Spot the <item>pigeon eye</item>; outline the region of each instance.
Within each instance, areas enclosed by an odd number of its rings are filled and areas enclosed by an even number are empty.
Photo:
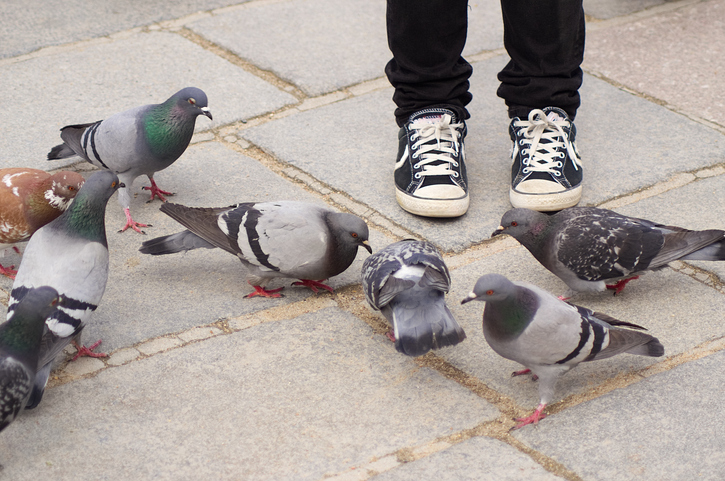
[[[75,189],[76,188],[72,186],[68,186],[68,190],[70,191],[74,191]]]
[[[196,103],[195,99],[193,98],[189,98],[188,101],[191,105],[195,105]]]
[[[519,224],[515,221],[512,221],[511,224],[511,226],[515,227],[516,226]]]
[[[353,238],[357,238],[358,236],[358,234],[354,232],[352,232],[351,235]]]
[[[113,183],[112,181],[111,187],[116,187],[117,183],[114,181]]]
[[[486,292],[487,296],[488,294],[489,296],[494,294],[494,291],[492,290],[487,290]]]

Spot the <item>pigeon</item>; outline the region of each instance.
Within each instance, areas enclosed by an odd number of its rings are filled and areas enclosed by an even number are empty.
[[[152,186],[142,188],[151,192],[151,200],[158,196],[161,201],[166,201],[164,195],[174,195],[157,187],[153,177],[155,173],[167,168],[184,153],[192,137],[197,116],[202,115],[212,119],[207,103],[207,96],[201,89],[188,87],[176,93],[163,103],[139,107],[116,114],[104,120],[92,123],[66,126],[61,129],[61,137],[64,143],[54,147],[48,154],[48,160],[61,159],[77,155],[93,165],[115,172],[126,187],[119,190],[119,202],[125,211],[126,223],[120,233],[130,228],[142,234],[140,227],[150,226],[133,220],[130,211],[130,191],[133,182],[139,175],[147,175]]]
[[[83,177],[76,172],[62,171],[52,175],[42,170],[27,168],[0,168],[0,249],[12,247],[18,252],[16,244],[27,240],[36,230],[56,218],[66,209],[84,181]],[[13,279],[16,273],[13,266],[6,268],[0,265],[0,273]]]
[[[34,392],[28,407],[34,407],[40,402],[55,355],[78,334],[98,305],[104,293],[109,270],[109,257],[104,218],[106,205],[112,194],[122,185],[115,174],[109,171],[99,171],[90,176],[78,193],[70,207],[56,219],[40,229],[32,236],[26,248],[12,289],[8,306],[8,316],[12,315],[18,304],[33,287],[44,286],[54,287],[66,302],[46,320],[47,328],[43,338],[44,345],[36,378]],[[77,356],[84,355],[102,358],[105,354],[91,352],[101,341],[90,347],[79,348]]]
[[[14,420],[29,401],[34,383],[46,318],[63,302],[55,289],[44,286],[29,291],[23,300],[19,303],[7,322],[0,325],[0,432]]]
[[[569,298],[577,292],[603,291],[608,288],[619,294],[627,283],[645,271],[658,269],[675,260],[725,260],[725,231],[716,229],[695,231],[625,216],[609,210],[592,207],[572,207],[551,215],[520,208],[510,210],[503,215],[500,226],[492,235],[508,234],[518,241],[545,267],[567,284],[569,288],[562,298]],[[607,286],[607,280],[615,283]]]
[[[645,330],[644,328],[561,300],[548,292],[532,284],[511,281],[499,274],[488,274],[479,278],[470,294],[462,300],[462,304],[475,300],[486,302],[483,314],[483,332],[486,340],[492,349],[501,356],[524,365],[527,369],[512,373],[517,376],[532,372],[539,381],[540,404],[530,416],[515,420],[520,422],[515,429],[537,422],[546,416],[543,411],[554,395],[554,390],[559,377],[582,362],[604,359],[622,353],[656,357],[664,356],[664,348],[658,339],[648,334],[625,328]]]
[[[317,294],[319,288],[334,291],[320,281],[344,272],[353,263],[360,245],[372,254],[368,241],[368,227],[362,219],[352,214],[339,213],[315,204],[295,201],[279,201],[281,202],[243,203],[221,208],[194,208],[172,203],[164,203],[159,209],[188,229],[178,233],[153,239],[143,243],[140,252],[152,255],[163,255],[199,248],[220,248],[238,257],[248,269],[247,281],[256,291],[245,297],[280,297],[280,289],[267,290],[263,287],[267,281],[277,277],[301,279],[295,285],[308,286]]]
[[[449,271],[437,249],[429,242],[409,239],[392,244],[370,256],[364,261],[361,274],[363,289],[368,303],[373,309],[381,311],[393,327],[395,346],[397,351],[410,356],[419,356],[425,354],[431,350],[458,344],[466,338],[464,331],[459,325],[445,303],[445,294],[450,290],[451,282]]]

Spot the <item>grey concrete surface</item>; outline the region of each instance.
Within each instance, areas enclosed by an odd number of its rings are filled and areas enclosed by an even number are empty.
[[[668,479],[717,479],[725,470],[720,379],[725,365],[725,263],[679,262],[629,284],[622,294],[581,294],[571,301],[646,327],[665,344],[666,357],[655,359],[629,355],[581,365],[560,380],[549,416],[537,425],[509,434],[513,416],[530,412],[538,402],[537,384],[527,377],[509,377],[519,366],[492,353],[481,333],[482,303],[459,304],[482,273],[498,272],[561,294],[567,288],[511,239],[488,239],[508,206],[510,140],[505,105],[496,95],[496,74],[506,62],[498,0],[469,2],[469,41],[464,52],[474,66],[466,148],[472,202],[468,214],[456,220],[427,220],[402,212],[393,199],[392,169],[398,145],[391,89],[382,71],[390,56],[385,37],[385,1],[282,0],[151,2],[37,2],[0,4],[0,77],[6,108],[0,142],[0,165],[93,171],[77,159],[50,163],[44,159],[65,124],[96,120],[133,106],[160,101],[191,84],[206,90],[215,121],[200,118],[193,144],[173,166],[155,176],[160,187],[177,193],[170,201],[193,206],[222,206],[244,201],[299,199],[354,212],[368,220],[374,250],[405,237],[427,238],[444,251],[454,282],[447,302],[469,337],[462,343],[415,360],[400,355],[386,336],[386,321],[366,306],[358,280],[365,251],[346,272],[328,281],[337,292],[316,294],[283,281],[284,299],[243,299],[251,291],[239,260],[216,249],[153,258],[137,252],[143,240],[181,230],[141,189],[147,179],[136,180],[131,208],[136,219],[153,223],[145,235],[115,232],[125,220],[114,196],[106,215],[111,261],[108,289],[83,338],[88,343],[101,338],[110,358],[64,362],[54,372],[43,402],[0,433],[0,479],[245,479],[362,481],[368,479],[562,479],[573,480]],[[725,228],[725,121],[722,116],[723,0],[584,0],[589,25],[576,138],[585,163],[584,205],[604,205],[623,213],[694,229]],[[1,278],[0,299],[5,305],[13,281]],[[0,262],[17,265],[22,258],[9,249]]]
[[[725,468],[725,439],[721,434],[725,426],[722,417],[717,414],[722,410],[722,378],[725,373],[725,353],[721,352],[654,376],[624,390],[617,390],[592,401],[575,407],[536,429],[528,429],[516,434],[517,438],[575,469],[584,479],[601,480],[608,479],[629,480],[658,479],[663,481],[692,479],[713,480],[721,479]],[[613,423],[605,416],[599,415],[606,411],[618,413],[617,423]],[[601,456],[603,450],[607,455]]]

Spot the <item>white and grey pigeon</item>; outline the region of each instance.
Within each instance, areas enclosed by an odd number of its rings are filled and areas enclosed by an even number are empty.
[[[281,288],[266,291],[264,285],[271,279],[280,277],[301,279],[293,285],[305,285],[317,293],[317,288],[332,289],[321,281],[342,273],[352,264],[360,246],[372,253],[368,240],[368,227],[362,219],[352,214],[340,213],[315,204],[295,201],[279,201],[281,202],[243,203],[221,208],[194,208],[172,203],[164,203],[160,209],[189,230],[143,242],[140,252],[153,255],[171,254],[198,248],[220,248],[238,257],[248,270],[247,279],[256,291],[246,296],[279,297]]]
[[[93,165],[115,172],[126,187],[119,190],[119,202],[123,208],[127,221],[121,232],[129,228],[141,233],[140,227],[150,226],[133,220],[130,211],[130,190],[136,177],[146,174],[152,185],[143,189],[151,191],[151,200],[157,196],[165,202],[164,195],[174,195],[158,188],[153,177],[155,173],[167,168],[181,156],[188,146],[193,134],[196,119],[200,114],[212,119],[206,94],[196,87],[187,87],[176,93],[163,103],[141,106],[114,115],[104,120],[92,123],[66,126],[61,129],[61,137],[65,143],[53,147],[48,156],[48,160],[61,159],[78,155]]]
[[[8,308],[8,318],[31,289],[41,286],[51,286],[64,298],[64,304],[46,320],[47,328],[43,340],[34,393],[28,408],[35,407],[40,402],[55,356],[76,337],[96,309],[104,293],[109,271],[109,256],[105,225],[105,212],[107,203],[112,194],[122,185],[115,174],[109,171],[100,171],[91,175],[81,188],[69,208],[57,218],[37,231],[31,238],[25,251],[12,288]],[[101,341],[88,348],[82,346],[76,356],[84,355],[99,357],[106,355],[91,352]]]
[[[428,242],[409,239],[392,244],[368,257],[363,264],[361,273],[363,289],[368,303],[374,310],[380,310],[393,327],[395,346],[398,351],[410,356],[420,356],[434,349],[456,345],[467,337],[446,305],[445,294],[450,290],[451,282],[449,271],[438,250]]]
[[[562,298],[569,298],[577,292],[615,290],[615,294],[619,293],[629,281],[646,271],[658,269],[675,260],[725,260],[725,231],[716,229],[697,231],[660,224],[643,219],[628,217],[609,210],[591,207],[572,207],[551,215],[520,208],[510,210],[503,215],[500,226],[492,235],[508,234],[520,242],[546,268],[567,284],[569,289]]]
[[[561,376],[582,362],[605,359],[621,353],[658,357],[664,355],[664,346],[654,337],[645,333],[622,328],[645,329],[637,325],[617,320],[609,316],[563,301],[546,291],[532,284],[511,281],[499,274],[488,274],[479,278],[470,294],[463,300],[462,304],[473,300],[486,301],[483,316],[483,332],[486,340],[493,350],[502,357],[522,364],[526,369],[514,372],[514,376],[531,372],[538,378],[540,403],[534,412],[528,417],[517,419],[520,423],[516,429],[544,418],[543,410],[553,398],[556,384]]]
[[[56,290],[49,287],[43,286],[29,291],[23,300],[19,303],[7,322],[0,325],[0,432],[14,420],[29,401],[33,389],[46,319],[62,302]]]

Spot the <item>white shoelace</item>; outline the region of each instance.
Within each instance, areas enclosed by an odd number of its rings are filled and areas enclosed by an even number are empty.
[[[451,169],[451,166],[455,167],[459,165],[452,156],[457,156],[459,152],[459,145],[458,138],[460,134],[456,129],[462,127],[462,123],[451,124],[452,116],[445,113],[440,120],[434,123],[414,123],[409,127],[417,132],[410,139],[417,140],[412,146],[413,151],[412,158],[418,160],[413,167],[417,169],[422,167],[422,171],[415,174],[416,179],[422,176],[436,176],[445,175],[459,177],[459,173]],[[436,165],[429,165],[433,162],[441,162]]]
[[[528,114],[528,121],[518,121],[513,126],[517,128],[525,128],[524,139],[520,139],[521,154],[524,158],[523,162],[526,166],[523,170],[524,175],[530,172],[547,172],[558,177],[562,175],[559,169],[564,165],[560,159],[565,159],[566,155],[562,152],[557,152],[561,147],[565,146],[574,166],[575,170],[578,170],[577,155],[563,128],[570,124],[566,119],[555,120],[549,119],[541,109],[535,109]]]

